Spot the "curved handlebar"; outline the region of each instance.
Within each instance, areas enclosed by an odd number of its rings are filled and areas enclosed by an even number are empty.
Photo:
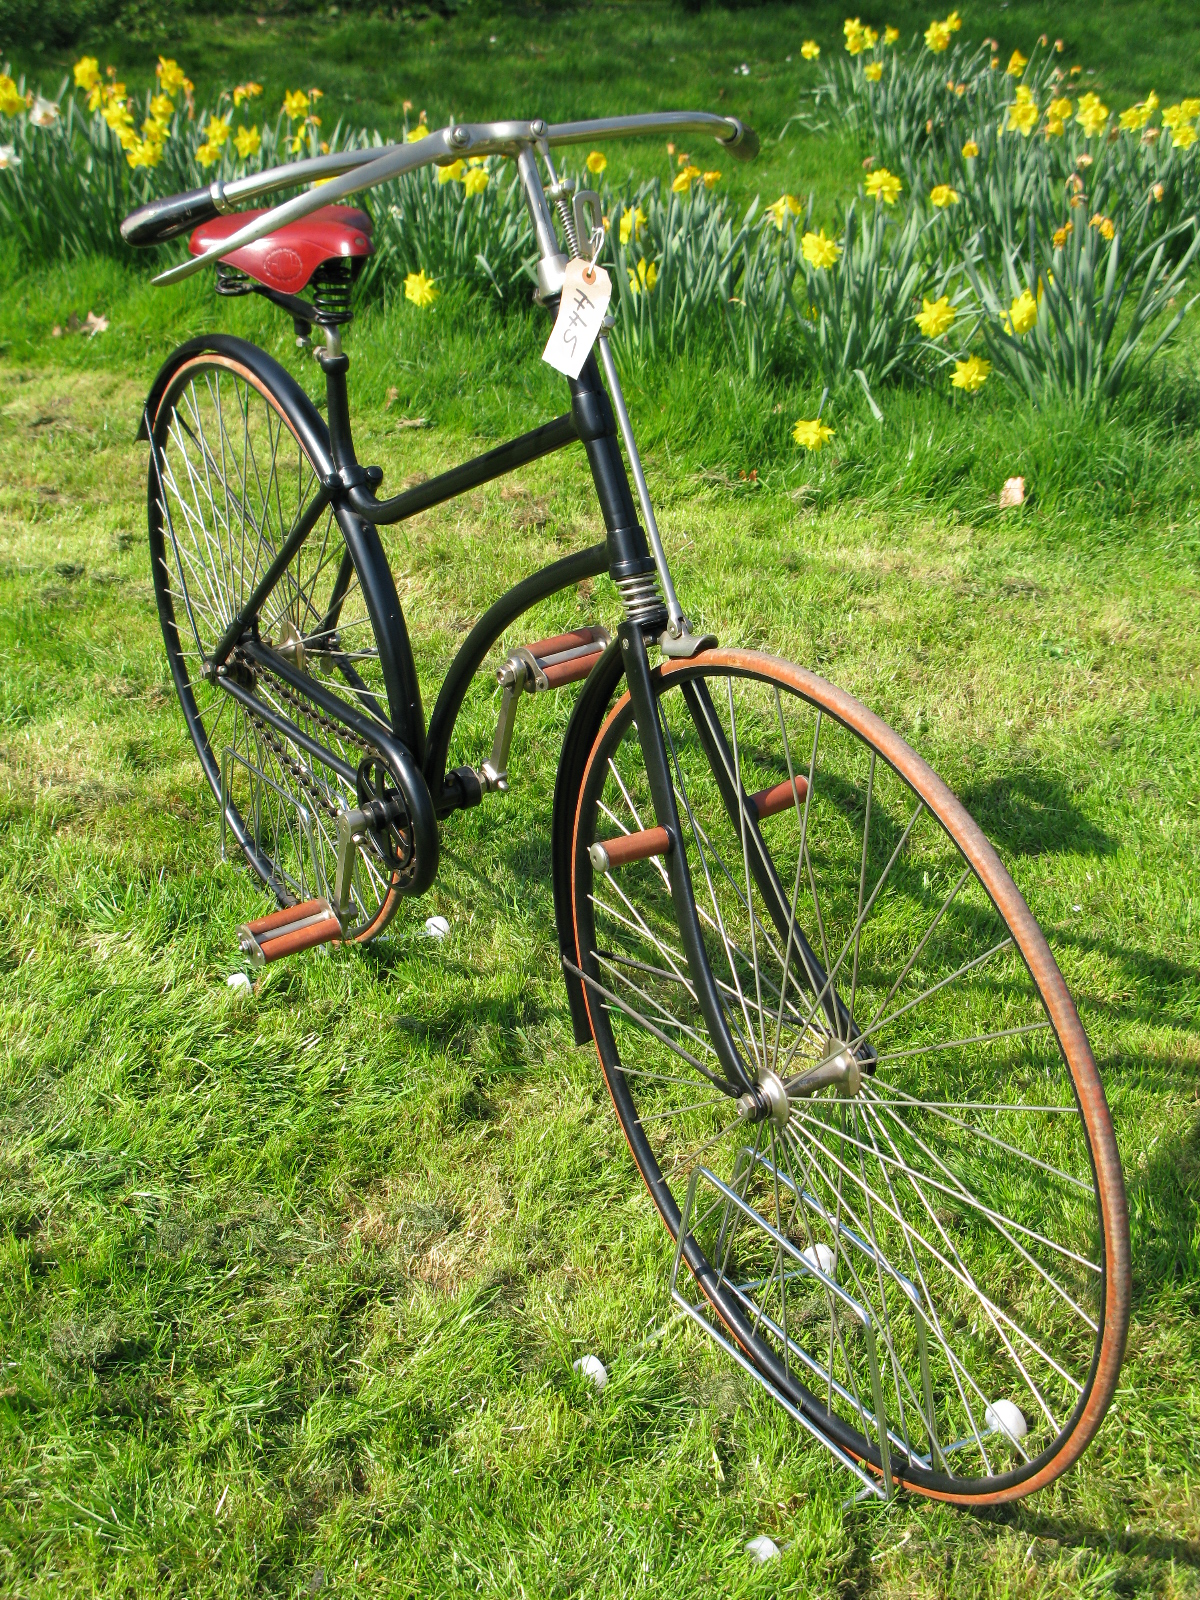
[[[421,140],[315,157],[148,204],[123,219],[120,232],[129,244],[139,246],[162,243],[220,214],[230,213],[239,203],[322,178],[323,184],[260,216],[206,252],[161,273],[152,281],[163,285],[179,281],[215,261],[324,206],[428,164],[446,164],[467,155],[517,155],[522,148],[544,148],[602,140],[666,133],[711,133],[736,159],[751,160],[760,150],[755,132],[735,118],[695,112],[664,112],[549,125],[540,120],[455,125],[431,132]]]

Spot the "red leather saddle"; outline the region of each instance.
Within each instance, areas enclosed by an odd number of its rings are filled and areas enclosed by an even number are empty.
[[[330,204],[234,252],[222,263],[236,268],[272,289],[296,295],[303,290],[320,264],[337,257],[359,258],[372,254],[372,223],[368,215],[360,209]],[[220,216],[194,230],[189,245],[192,255],[204,253],[265,212],[263,208]]]

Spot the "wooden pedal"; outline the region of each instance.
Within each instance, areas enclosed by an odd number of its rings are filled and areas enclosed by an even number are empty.
[[[595,870],[608,872],[632,863],[668,854],[672,846],[672,837],[666,828],[656,828],[622,834],[607,840],[597,841],[589,847],[589,855]],[[747,797],[749,805],[758,821],[779,813],[798,803],[803,803],[808,789],[806,777],[798,776]]]
[[[343,927],[327,899],[319,898],[281,909],[264,917],[240,926],[237,931],[240,948],[257,967],[341,937]]]
[[[532,663],[534,669],[529,675],[526,687],[534,691],[557,688],[581,681],[588,676],[597,659],[610,642],[610,635],[602,627],[585,627],[537,641],[521,648],[516,655],[528,665]]]

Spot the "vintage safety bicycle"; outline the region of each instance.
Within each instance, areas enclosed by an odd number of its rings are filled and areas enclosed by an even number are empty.
[[[1130,1309],[1130,1248],[1122,1170],[1097,1065],[1051,948],[1000,858],[953,794],[909,745],[855,699],[804,668],[694,632],[675,591],[605,327],[569,387],[570,410],[510,442],[389,498],[353,448],[343,341],[355,275],[371,249],[371,217],[343,200],[420,166],[482,156],[514,159],[536,239],[536,297],[553,313],[572,262],[599,246],[597,201],[555,169],[554,148],[622,136],[711,134],[736,158],[756,153],[755,134],[731,117],[670,113],[550,126],[539,120],[448,126],[412,143],[318,157],[146,206],[122,225],[131,243],[160,243],[190,230],[190,257],[158,276],[166,284],[215,262],[221,293],[261,293],[288,314],[325,374],[325,417],[281,364],[250,343],[217,333],[187,341],[160,370],[147,400],[149,550],[162,632],[182,711],[230,838],[280,906],[241,932],[248,954],[265,961],[329,940],[363,943],[381,934],[402,896],[419,896],[436,877],[440,831],[461,808],[506,803],[513,721],[528,698],[580,683],[557,770],[552,823],[553,890],[561,964],[576,1041],[592,1041],[634,1160],[674,1241],[673,1298],[875,1494],[901,1487],[964,1504],[1012,1500],[1056,1479],[1092,1440],[1116,1389]],[[427,720],[382,530],[575,441],[584,446],[605,538],[530,575],[495,602],[465,637]],[[450,765],[457,718],[473,679],[530,607],[607,572],[624,613],[614,635],[590,625],[500,651],[498,724],[490,752]],[[236,204],[322,180],[273,210],[235,211]]]

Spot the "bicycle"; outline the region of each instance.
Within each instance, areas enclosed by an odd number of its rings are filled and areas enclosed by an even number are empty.
[[[675,1245],[674,1299],[876,1494],[904,1488],[966,1505],[1015,1499],[1058,1478],[1093,1439],[1116,1388],[1128,1323],[1131,1255],[1122,1172],[1104,1092],[1081,1022],[1048,943],[992,845],[922,758],[868,709],[809,670],[693,632],[673,583],[604,324],[570,386],[570,412],[389,499],[353,451],[343,339],[355,274],[372,247],[370,215],[338,203],[400,172],[477,155],[515,158],[537,245],[537,298],[556,315],[569,274],[595,270],[599,204],[556,172],[553,148],[620,136],[712,133],[734,156],[752,157],[758,140],[732,117],[671,113],[551,126],[539,121],[449,126],[407,145],[328,155],[149,205],[122,224],[131,243],[159,243],[191,229],[191,258],[159,275],[167,283],[216,262],[222,292],[263,294],[289,315],[325,373],[326,421],[281,365],[252,344],[220,334],[189,340],[165,362],[146,401],[149,534],[156,599],[173,681],[222,824],[280,908],[240,931],[247,952],[264,961],[323,942],[364,943],[380,935],[401,897],[421,895],[437,874],[440,825],[508,790],[512,726],[524,697],[580,683],[557,769],[552,826],[553,892],[562,972],[576,1043],[592,1042],[634,1160]],[[606,537],[528,576],[489,607],[460,646],[426,724],[407,628],[379,530],[578,440],[586,451]],[[584,626],[504,652],[496,739],[486,760],[448,767],[456,717],[488,654],[532,605],[607,572],[624,608],[616,634]],[[323,184],[269,211],[236,212],[233,205],[318,179]]]

